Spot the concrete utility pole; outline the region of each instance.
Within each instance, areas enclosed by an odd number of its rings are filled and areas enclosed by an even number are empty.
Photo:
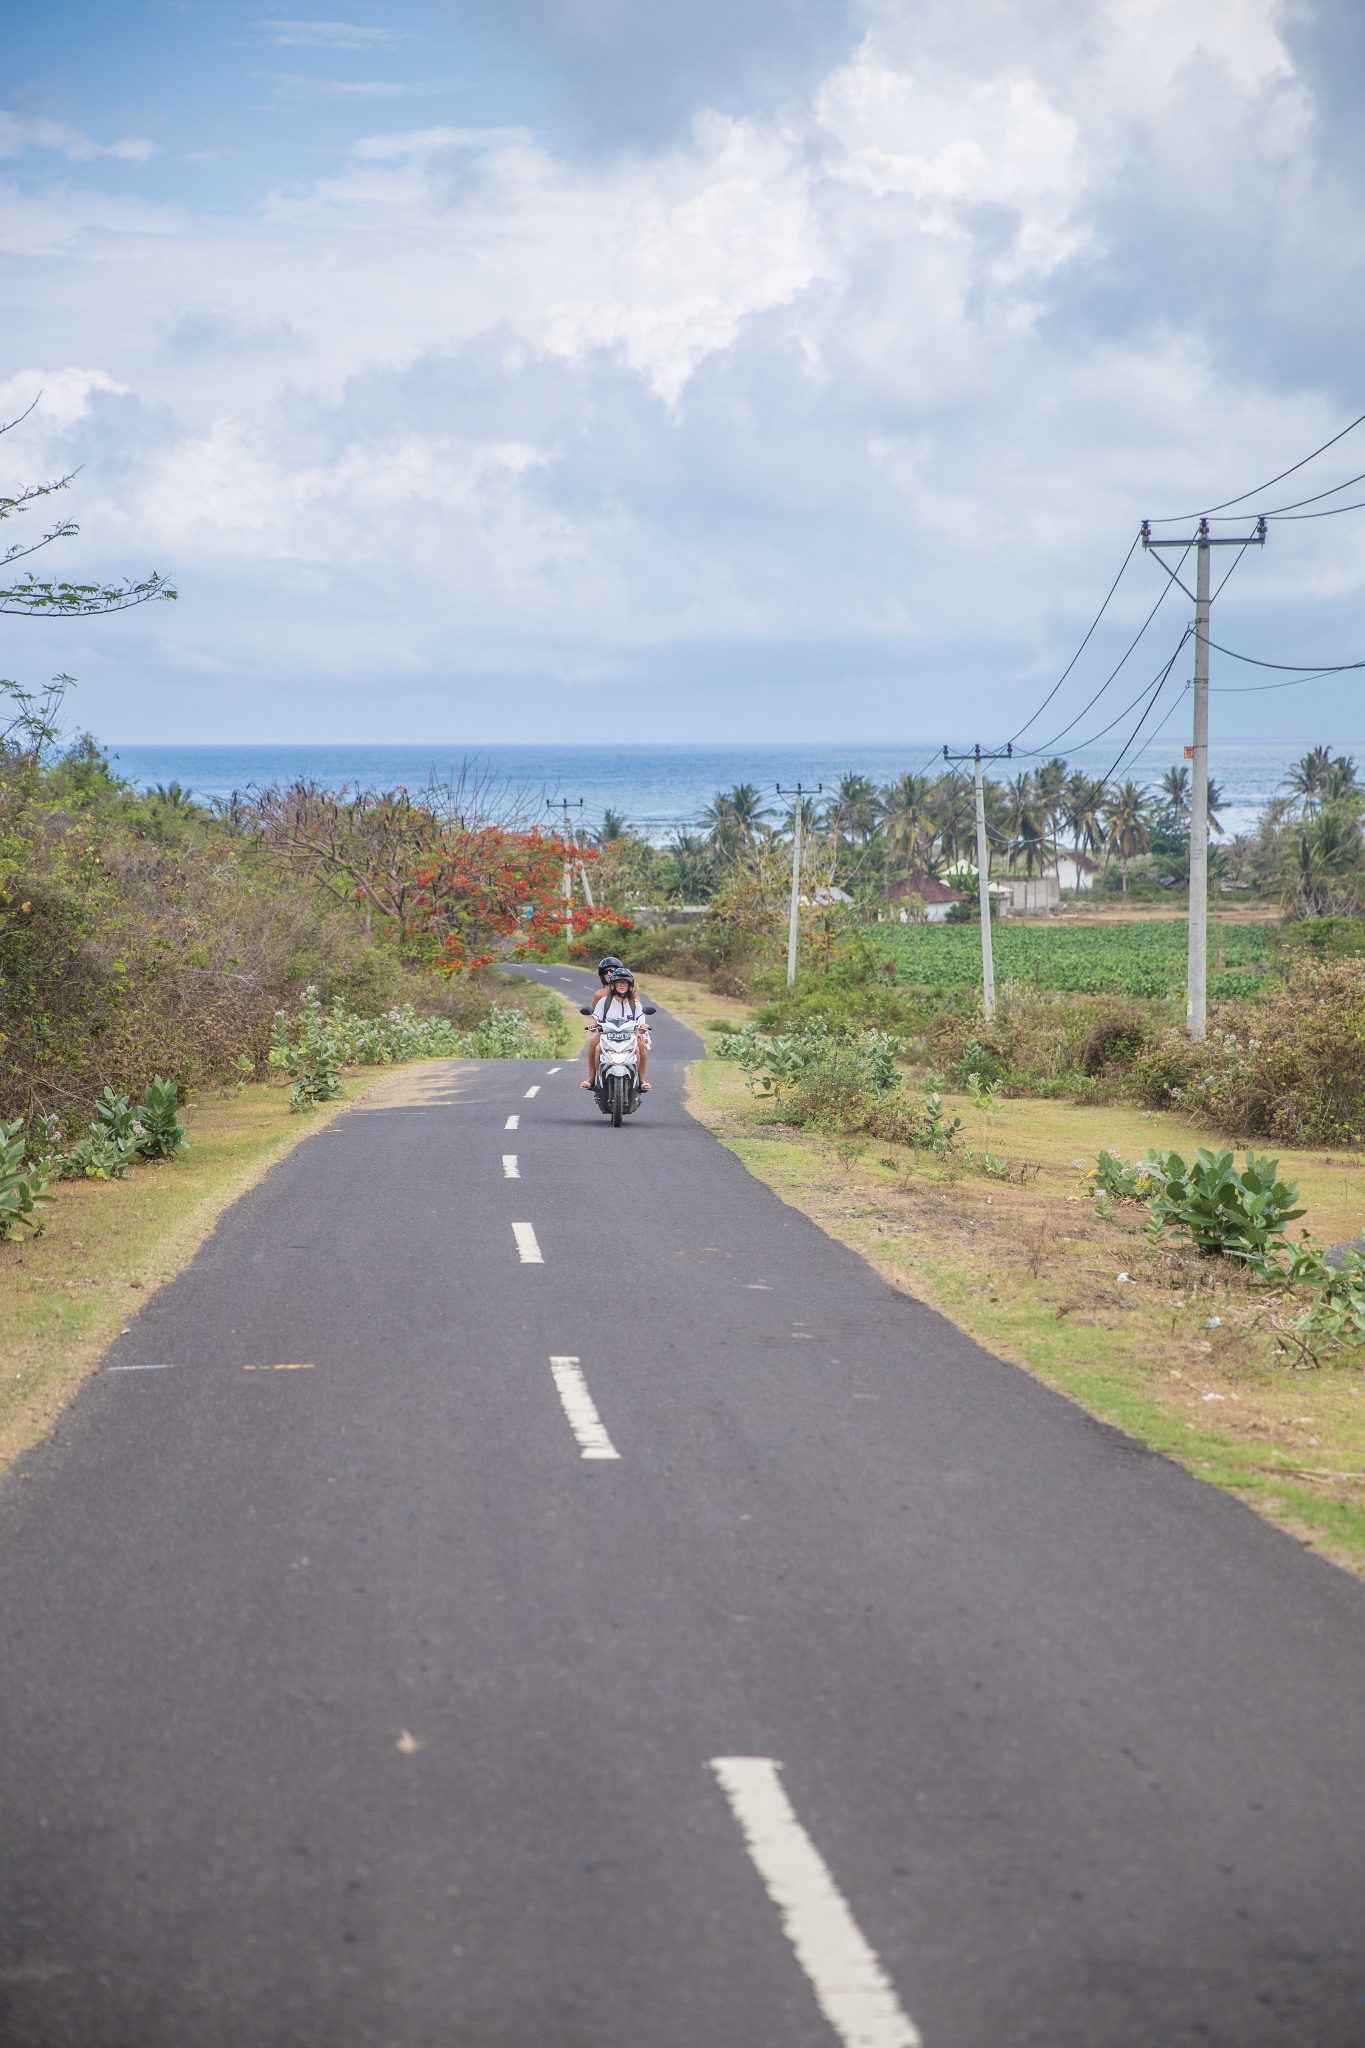
[[[1012,758],[1012,743],[1001,753],[984,753],[978,743],[971,754],[951,754],[946,744],[943,750],[945,762],[973,761],[974,767],[975,814],[982,953],[983,1006],[985,1021],[992,1022],[995,1016],[995,995],[989,897],[989,848],[984,806],[983,762]]]
[[[572,809],[583,810],[585,800],[579,799],[575,805],[566,799],[546,800],[551,811],[557,808],[562,811],[562,836],[565,849],[562,889],[564,904],[564,932],[566,943],[571,942],[573,933],[572,918],[573,904],[572,863],[569,850],[572,846],[574,856],[578,854],[575,825],[570,815]],[[577,862],[588,909],[596,910],[587,878],[585,864],[580,858]]]
[[[1260,518],[1250,536],[1211,537],[1207,519],[1201,519],[1193,537],[1155,540],[1151,537],[1149,521],[1142,522],[1141,536],[1145,550],[1196,548],[1193,699],[1193,746],[1186,752],[1192,763],[1191,783],[1187,981],[1187,1031],[1192,1041],[1203,1041],[1206,1027],[1208,884],[1208,712],[1211,551],[1214,547],[1265,545],[1265,520]]]
[[[792,788],[776,785],[776,794],[791,794],[795,797],[794,818],[792,884],[790,903],[787,972],[787,986],[793,986],[796,974],[801,857],[802,800],[805,795],[823,793],[823,783],[818,783],[813,791],[806,789],[799,783]]]

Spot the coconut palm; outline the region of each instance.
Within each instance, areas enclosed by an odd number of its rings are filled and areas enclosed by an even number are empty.
[[[1061,829],[1065,819],[1067,778],[1067,763],[1060,757],[1054,757],[1037,768],[1035,782],[1038,801],[1047,829],[1047,836],[1054,856],[1060,837]]]
[[[933,786],[930,807],[930,816],[938,838],[946,866],[951,868],[959,863],[965,854],[969,861],[974,859],[975,839],[975,803],[972,783],[957,771],[949,771],[938,777]]]
[[[1184,765],[1173,765],[1160,779],[1158,786],[1158,800],[1173,830],[1188,825],[1190,810],[1190,770]]]
[[[1147,821],[1148,801],[1146,793],[1133,780],[1128,780],[1107,797],[1104,805],[1103,820],[1108,848],[1119,856],[1121,868],[1123,897],[1127,899],[1129,862],[1137,854],[1146,850],[1150,843]]]
[[[1098,851],[1105,840],[1101,817],[1106,795],[1106,783],[1101,779],[1092,779],[1079,770],[1068,778],[1065,794],[1065,825],[1072,838],[1073,851],[1077,854]]]
[[[827,813],[828,820],[837,837],[851,839],[865,845],[876,829],[878,807],[875,785],[864,775],[849,773],[842,776]]]
[[[1316,813],[1328,785],[1333,759],[1330,746],[1319,745],[1312,748],[1299,760],[1293,764],[1283,781],[1292,798],[1296,799],[1302,814],[1306,817]]]
[[[739,851],[752,849],[760,835],[763,822],[771,816],[757,787],[742,782],[726,792],[718,793],[702,813],[701,822],[707,829],[707,841],[713,850],[725,858],[733,858]]]
[[[878,807],[885,825],[888,843],[892,854],[917,872],[925,871],[930,858],[935,832],[933,817],[933,784],[928,777],[907,772],[897,782],[882,789],[878,797]]]
[[[1035,860],[1041,863],[1045,856],[1046,844],[1043,817],[1035,776],[1024,771],[1004,785],[1009,837],[1008,860],[1012,872],[1020,854],[1024,856],[1027,874],[1032,874]]]

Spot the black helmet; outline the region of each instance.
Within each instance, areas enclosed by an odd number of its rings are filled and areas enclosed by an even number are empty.
[[[619,962],[613,970],[610,978],[613,983],[623,980],[633,987],[635,980],[634,973]]]
[[[598,963],[599,978],[605,983],[612,978],[611,970],[620,968],[623,963],[615,956],[604,956]]]

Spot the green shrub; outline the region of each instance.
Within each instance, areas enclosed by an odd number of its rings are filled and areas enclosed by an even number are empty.
[[[24,1227],[39,1232],[43,1222],[42,1212],[54,1199],[45,1192],[50,1175],[41,1164],[23,1165],[26,1146],[24,1118],[17,1118],[9,1122],[0,1122],[0,1236],[13,1239]]]
[[[316,988],[306,989],[296,1024],[296,1035],[292,1035],[285,1011],[275,1013],[269,1064],[278,1070],[283,1070],[292,1082],[290,1110],[297,1113],[338,1098],[342,1091],[343,1049],[337,1032],[324,1012]]]
[[[1114,1070],[1128,1071],[1146,1046],[1150,1035],[1150,1024],[1141,1014],[1130,1008],[1106,1011],[1091,1025],[1080,1048],[1079,1064],[1083,1073],[1093,1078]]]
[[[134,1108],[134,1128],[139,1156],[151,1159],[172,1159],[191,1143],[178,1119],[179,1091],[175,1084],[157,1075],[145,1090],[143,1098]]]
[[[1365,1136],[1365,959],[1331,957],[1296,967],[1289,987],[1257,1014],[1252,1057],[1230,1093],[1228,1108],[1233,1127],[1294,1144],[1351,1144]]]
[[[1156,1242],[1166,1235],[1187,1239],[1202,1254],[1234,1257],[1261,1269],[1272,1253],[1289,1251],[1283,1234],[1286,1225],[1306,1213],[1298,1204],[1299,1188],[1278,1178],[1278,1162],[1247,1151],[1244,1168],[1239,1172],[1230,1149],[1215,1154],[1202,1147],[1188,1164],[1179,1153],[1152,1148],[1146,1156],[1156,1184],[1147,1204],[1152,1218],[1150,1234]]]

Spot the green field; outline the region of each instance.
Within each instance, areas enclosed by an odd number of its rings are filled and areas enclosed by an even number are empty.
[[[1174,922],[1097,926],[992,925],[994,972],[998,986],[1014,983],[1048,991],[1158,997],[1183,991],[1186,975],[1187,925]],[[944,991],[981,985],[980,931],[978,926],[899,926],[885,936],[897,952],[899,978],[914,985]],[[1212,1001],[1260,991],[1274,971],[1276,937],[1272,927],[1214,923],[1210,924],[1208,994]]]

